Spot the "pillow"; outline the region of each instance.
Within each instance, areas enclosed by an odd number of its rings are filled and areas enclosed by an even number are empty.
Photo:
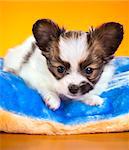
[[[40,134],[74,134],[87,133],[106,132],[110,132],[129,131],[129,57],[116,57],[112,62],[116,69],[112,79],[109,83],[108,88],[99,96],[104,99],[104,103],[100,106],[90,106],[78,101],[71,100],[67,98],[62,99],[61,105],[59,109],[55,111],[49,109],[45,104],[41,97],[37,91],[27,86],[25,82],[19,77],[13,74],[2,71],[3,59],[0,59],[0,131],[15,133]]]

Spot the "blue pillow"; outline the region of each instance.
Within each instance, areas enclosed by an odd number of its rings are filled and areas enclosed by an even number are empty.
[[[13,74],[2,71],[3,61],[3,59],[0,59],[0,110],[12,113],[13,114],[24,117],[28,117],[35,120],[55,122],[56,123],[62,124],[65,126],[74,126],[84,124],[91,122],[95,122],[112,119],[120,116],[124,115],[128,116],[129,112],[129,57],[116,57],[112,62],[114,66],[115,64],[116,70],[112,80],[110,82],[108,87],[100,96],[104,99],[104,103],[100,106],[90,106],[83,103],[79,101],[73,101],[69,99],[62,99],[61,105],[59,109],[55,111],[49,109],[45,104],[41,97],[37,92],[37,91],[27,86],[25,82],[19,77]],[[84,133],[86,132],[81,132]]]

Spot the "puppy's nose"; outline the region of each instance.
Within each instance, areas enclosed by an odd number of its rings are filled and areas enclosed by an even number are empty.
[[[68,87],[68,88],[70,92],[70,93],[74,94],[78,93],[79,87],[79,86],[74,84],[70,84]]]

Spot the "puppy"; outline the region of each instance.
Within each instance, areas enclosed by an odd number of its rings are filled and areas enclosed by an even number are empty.
[[[115,52],[119,46],[123,38],[123,28],[121,24],[113,22],[103,24],[95,29],[91,28],[89,32],[77,31],[68,31],[63,28],[60,28],[57,24],[52,21],[48,19],[41,19],[36,22],[33,26],[33,35],[20,45],[14,48],[10,49],[4,60],[4,71],[12,72],[18,75],[23,78],[25,82],[40,93],[43,98],[45,102],[51,109],[55,110],[59,108],[60,104],[60,100],[59,96],[63,95],[71,99],[80,100],[85,103],[89,105],[100,105],[104,102],[98,95],[106,88],[113,75],[114,69],[110,62],[113,58]]]

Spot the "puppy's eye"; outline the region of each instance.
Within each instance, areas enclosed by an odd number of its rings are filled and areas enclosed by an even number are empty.
[[[94,71],[93,70],[91,67],[86,67],[84,70],[85,73],[89,75],[90,74]]]
[[[66,70],[64,66],[58,66],[57,69],[58,73],[64,73]]]

